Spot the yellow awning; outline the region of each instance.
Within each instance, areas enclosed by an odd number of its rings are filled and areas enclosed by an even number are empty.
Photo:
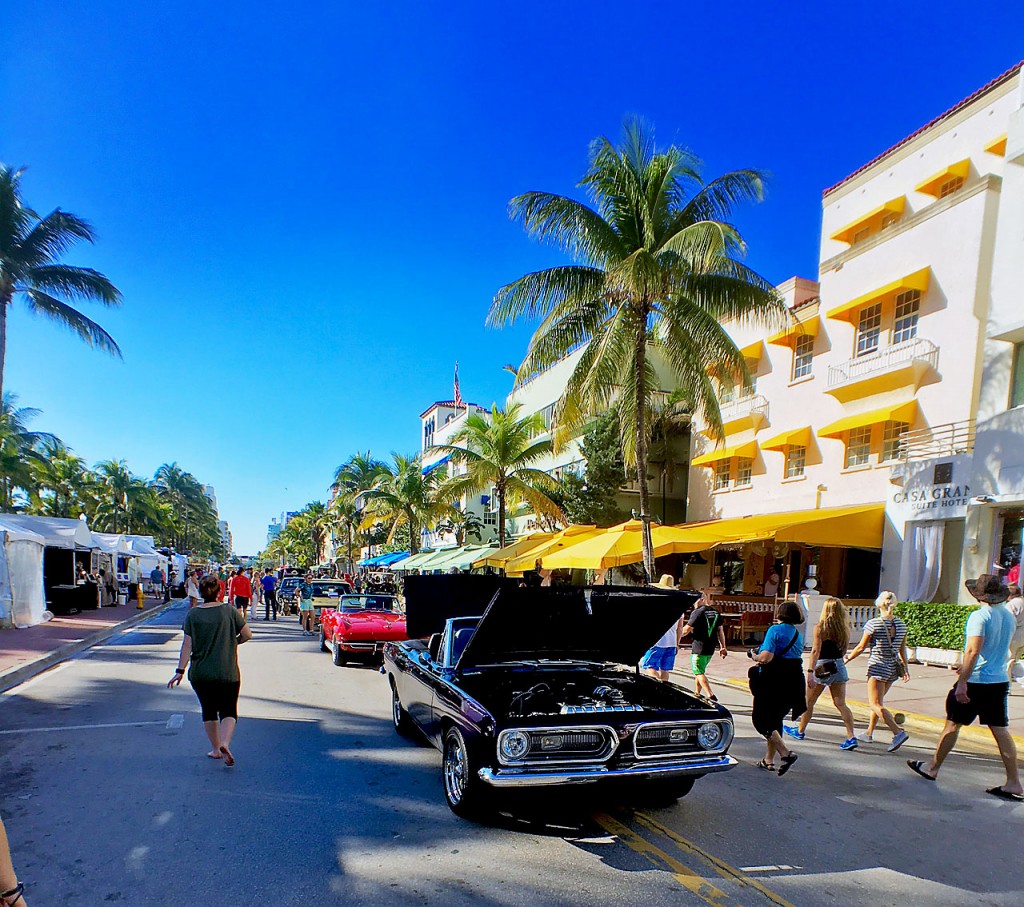
[[[545,555],[605,531],[593,525],[574,525],[566,528],[544,541],[538,546],[522,554],[507,561],[504,566],[507,575],[520,575],[525,571],[534,569],[536,561]]]
[[[889,421],[912,424],[916,414],[916,399],[908,402],[889,406],[868,412],[844,417],[818,430],[818,437],[838,438],[850,430]]]
[[[833,240],[848,243],[852,243],[854,235],[866,228],[873,230],[879,229],[884,218],[891,214],[902,215],[905,205],[905,196],[900,196],[881,205],[829,236]]]
[[[798,446],[809,447],[811,436],[811,428],[808,426],[783,432],[767,441],[760,444],[762,449],[775,450],[782,450],[789,446]]]
[[[599,534],[542,557],[542,567],[546,569],[572,568],[579,569],[604,569],[642,562],[642,523],[638,520],[632,520],[603,531]],[[686,528],[656,525],[650,527],[655,558],[671,554],[694,553],[707,547],[706,539],[693,537]]]
[[[489,552],[483,557],[473,562],[473,568],[487,567],[502,568],[507,561],[515,557],[524,555],[529,551],[539,546],[552,537],[554,533],[541,532],[532,534],[519,539],[503,548]]]
[[[747,345],[739,349],[740,354],[746,359],[761,360],[764,349],[764,341],[758,340],[753,343]]]
[[[1005,156],[1007,141],[1007,134],[1003,134],[990,142],[984,146],[984,150],[989,153],[1000,156]]]
[[[949,180],[956,178],[964,179],[968,176],[970,162],[968,158],[947,167],[915,186],[915,191],[930,195],[937,196],[943,184]]]
[[[719,448],[703,454],[691,460],[691,466],[711,466],[716,463],[736,457],[745,458],[753,458],[757,445],[756,441],[750,441],[743,444]]]
[[[827,312],[827,318],[851,321],[858,310],[865,306],[883,301],[905,291],[915,289],[923,293],[927,290],[929,284],[930,268],[926,267],[835,307]]]
[[[820,316],[815,315],[803,321],[799,321],[791,326],[768,337],[766,343],[792,347],[799,336],[807,336],[816,337],[819,331],[820,321]]]

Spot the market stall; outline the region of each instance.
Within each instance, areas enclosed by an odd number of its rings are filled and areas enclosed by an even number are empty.
[[[43,556],[45,541],[43,536],[21,526],[6,522],[4,515],[0,515],[0,626],[28,627],[40,623],[46,606],[43,585]]]

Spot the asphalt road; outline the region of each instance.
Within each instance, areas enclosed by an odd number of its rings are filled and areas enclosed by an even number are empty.
[[[914,777],[903,763],[929,747],[914,740],[893,756],[880,744],[848,754],[836,749],[843,732],[824,705],[791,773],[782,779],[753,767],[762,750],[749,725],[749,701],[741,691],[724,689],[721,696],[737,713],[736,770],[700,781],[688,797],[671,807],[634,809],[581,797],[515,801],[491,826],[456,819],[444,805],[437,752],[393,734],[387,685],[376,669],[334,666],[293,620],[254,624],[255,640],[241,649],[243,691],[233,770],[208,758],[196,700],[187,684],[172,692],[163,687],[175,664],[183,610],[175,609],[0,697],[0,806],[33,907],[92,905],[435,904],[456,905],[849,905],[1018,905],[1024,902],[1024,805],[1002,803],[981,792],[1002,779],[994,759],[954,756],[937,785]]]

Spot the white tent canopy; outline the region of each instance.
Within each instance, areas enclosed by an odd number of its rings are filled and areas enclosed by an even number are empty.
[[[6,525],[26,530],[43,536],[45,546],[69,549],[89,549],[97,547],[91,532],[84,520],[5,513],[0,516]]]
[[[115,555],[130,555],[133,553],[130,545],[123,535],[111,533],[102,533],[93,531],[92,536],[97,547],[106,554]]]
[[[0,514],[0,626],[7,625],[26,627],[40,623],[45,609],[45,597],[43,585],[43,552],[45,541],[43,536],[25,528],[17,523],[9,523],[7,514]]]
[[[169,559],[155,549],[155,539],[151,536],[125,535],[124,538],[131,550],[129,555],[138,559],[143,579],[148,581],[148,575],[155,567],[160,566],[166,571]]]

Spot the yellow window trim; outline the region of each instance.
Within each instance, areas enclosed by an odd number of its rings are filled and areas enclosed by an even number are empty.
[[[930,273],[930,268],[926,267],[835,307],[827,312],[828,318],[848,321],[852,321],[857,310],[871,304],[887,300],[906,290],[916,289],[923,293],[928,289]]]
[[[845,434],[853,429],[874,425],[889,421],[899,422],[912,425],[916,415],[917,401],[914,400],[900,404],[892,405],[868,412],[844,417],[818,430],[818,437],[835,438],[841,438]]]
[[[937,197],[942,185],[950,179],[955,178],[967,179],[970,162],[968,158],[947,167],[915,186],[915,191]]]
[[[775,345],[786,346],[792,348],[795,344],[797,337],[806,336],[816,337],[819,331],[820,323],[820,316],[815,315],[805,320],[799,322],[774,334],[767,338],[767,343]]]
[[[767,450],[783,450],[790,446],[795,446],[810,447],[811,428],[808,426],[783,432],[765,442],[761,443],[761,448]]]
[[[902,215],[905,207],[905,196],[900,197],[887,201],[831,235],[830,239],[850,244],[855,234],[866,228],[875,233],[881,226],[883,219],[890,214]]]
[[[1007,134],[1003,134],[990,142],[984,146],[984,151],[999,156],[1005,156],[1007,144]]]
[[[757,441],[751,441],[730,447],[725,447],[710,451],[691,460],[691,466],[713,466],[722,461],[736,458],[753,459],[757,448]]]

